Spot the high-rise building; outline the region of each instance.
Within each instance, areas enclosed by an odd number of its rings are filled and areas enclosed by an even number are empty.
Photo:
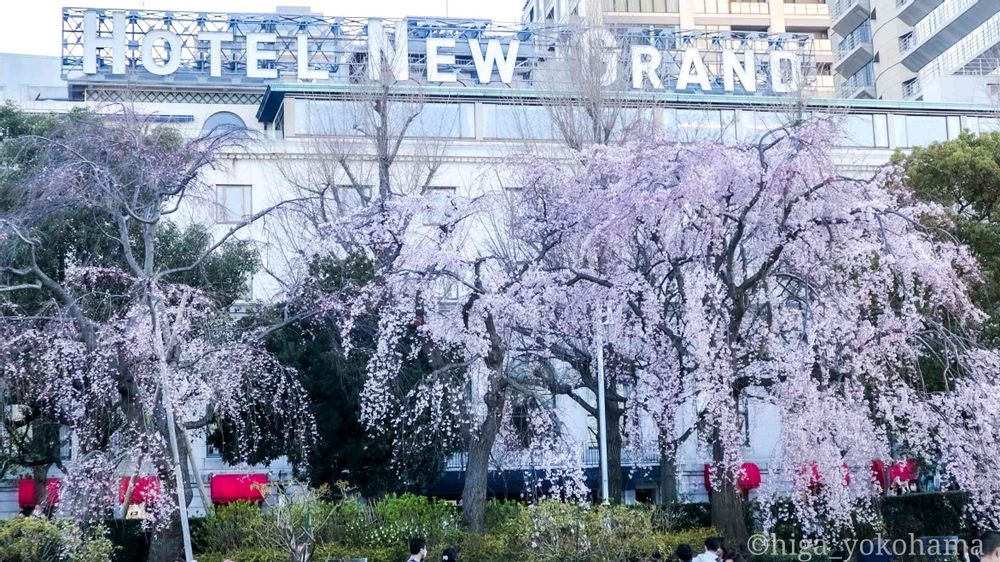
[[[946,102],[995,102],[1000,81],[1000,0],[830,0],[831,36],[836,46],[834,67],[838,96],[853,98],[905,99]]]
[[[682,30],[757,32],[806,34],[813,37],[813,53],[816,64],[815,77],[811,80],[816,97],[832,97],[834,93],[834,80],[832,74],[833,53],[829,36],[830,16],[827,0],[561,0],[526,0],[522,13],[524,23],[567,23],[578,17],[601,21],[605,24],[619,26],[623,25],[676,27]]]

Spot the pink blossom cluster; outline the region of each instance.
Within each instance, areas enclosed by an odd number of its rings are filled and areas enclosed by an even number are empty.
[[[755,144],[727,146],[715,143],[681,144],[655,139],[586,150],[571,162],[532,158],[517,171],[523,188],[518,195],[455,196],[427,221],[427,202],[419,195],[384,198],[331,226],[329,240],[351,239],[375,262],[376,280],[348,298],[326,295],[327,309],[339,311],[347,340],[355,320],[376,310],[378,335],[364,391],[363,420],[375,431],[391,431],[399,416],[417,416],[471,449],[486,446],[516,466],[572,466],[569,432],[552,412],[551,394],[568,396],[594,375],[596,347],[604,346],[615,391],[628,392],[625,437],[636,450],[647,440],[670,456],[684,439],[699,439],[701,452],[725,478],[712,478],[717,486],[733,486],[746,454],[743,409],[747,398],[774,409],[782,428],[760,496],[766,505],[787,497],[811,533],[836,532],[858,515],[870,516],[878,489],[869,469],[873,459],[914,458],[972,495],[972,515],[999,524],[1000,510],[992,500],[1000,479],[998,354],[975,343],[975,328],[984,316],[969,300],[969,287],[978,280],[977,266],[969,251],[935,228],[945,219],[942,209],[914,200],[896,169],[888,168],[867,181],[839,176],[828,155],[838,124],[818,120],[770,132]],[[522,455],[511,454],[510,408],[524,398],[535,401],[530,427],[538,434]],[[393,390],[418,349],[439,359],[408,401],[400,401]],[[644,430],[642,419],[651,420],[654,431]]]

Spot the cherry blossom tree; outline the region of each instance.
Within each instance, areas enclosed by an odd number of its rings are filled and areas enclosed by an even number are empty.
[[[589,151],[581,168],[564,169],[542,162],[531,162],[518,236],[562,224],[561,241],[576,256],[546,271],[575,293],[552,290],[553,311],[570,311],[584,303],[600,303],[615,322],[609,345],[633,361],[643,408],[659,426],[669,446],[695,431],[714,466],[712,502],[713,524],[735,541],[745,540],[744,501],[735,486],[745,453],[744,398],[773,407],[781,419],[781,436],[773,456],[765,504],[789,493],[796,515],[812,533],[844,529],[855,515],[871,515],[878,488],[869,470],[873,459],[920,458],[971,494],[974,515],[995,522],[998,513],[987,503],[998,476],[993,459],[998,418],[986,412],[996,386],[996,353],[976,344],[972,330],[983,317],[967,297],[978,268],[966,249],[929,224],[945,219],[941,208],[916,202],[891,167],[867,181],[839,177],[827,154],[837,123],[821,121],[771,131],[755,144],[729,147],[713,143],[686,145],[650,141]]]
[[[554,468],[546,477],[545,489],[574,497],[584,493],[577,449],[564,446],[562,425],[534,379],[533,370],[542,367],[521,351],[526,342],[521,328],[533,313],[521,282],[559,241],[551,239],[530,246],[510,237],[503,194],[467,197],[417,193],[382,200],[343,218],[330,228],[328,253],[336,256],[347,233],[373,262],[373,280],[349,294],[325,294],[318,304],[342,319],[342,335],[349,348],[355,320],[371,315],[377,318],[375,350],[368,362],[368,375],[362,395],[362,419],[372,432],[400,432],[402,423],[413,446],[434,440],[451,442],[467,453],[462,497],[465,522],[473,529],[482,529],[489,469],[505,458],[509,464],[524,467],[527,453],[512,428],[515,406],[530,414],[522,429],[539,438],[526,448],[540,455],[535,465]],[[431,367],[401,399],[396,391],[405,365],[415,360],[427,361]],[[406,455],[408,442],[398,441],[401,454]]]
[[[85,523],[127,510],[141,473],[152,470],[158,478],[158,492],[145,499],[153,538],[149,560],[172,560],[180,556],[191,486],[202,486],[189,476],[189,433],[219,421],[234,429],[249,452],[258,438],[279,439],[287,452],[301,456],[312,440],[313,428],[304,393],[293,372],[277,363],[253,337],[243,336],[223,309],[202,291],[182,283],[234,238],[235,234],[273,209],[262,210],[215,237],[212,243],[183,265],[167,265],[156,237],[191,199],[211,194],[199,179],[222,148],[236,149],[227,134],[186,138],[126,109],[115,115],[92,115],[69,121],[48,135],[30,140],[41,156],[16,188],[16,206],[0,215],[0,239],[6,248],[0,268],[4,292],[38,291],[47,302],[43,313],[25,317],[9,306],[1,320],[6,337],[0,347],[0,375],[5,386],[15,386],[73,433],[78,446],[60,494],[59,511]],[[66,209],[93,214],[124,263],[119,267],[91,267],[68,260],[68,268],[57,274],[42,266],[38,258],[45,241],[38,229]],[[118,475],[131,475],[122,501],[119,497]]]

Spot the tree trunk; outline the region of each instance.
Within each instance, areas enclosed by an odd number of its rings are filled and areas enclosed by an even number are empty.
[[[659,460],[660,475],[659,484],[659,504],[662,506],[669,506],[677,503],[677,468],[674,456],[668,455],[661,450]]]
[[[53,462],[59,458],[59,425],[47,419],[43,418],[31,422],[31,450],[37,454],[40,462],[32,466],[32,478],[34,482],[34,500],[35,504],[34,515],[51,515],[52,507],[49,502],[48,491],[48,474]]]
[[[744,501],[733,480],[732,476],[727,470],[722,473],[713,472],[713,478],[719,478],[719,486],[714,486],[710,494],[711,523],[722,535],[726,539],[728,548],[740,550],[745,550],[749,537],[746,521]],[[719,437],[716,432],[713,449],[713,458],[717,466],[723,460],[723,451]]]
[[[150,538],[150,546],[146,562],[173,562],[184,559],[183,541],[179,516],[172,513],[164,528],[153,531]]]
[[[153,532],[150,538],[150,547],[146,562],[174,562],[185,558],[179,510],[173,510],[169,516],[169,520],[164,528]],[[157,463],[157,475],[159,479],[160,495],[170,500],[176,500],[177,496],[175,483],[174,467],[169,460],[165,459]],[[178,451],[183,469],[185,489],[185,505],[180,509],[187,509],[193,497],[188,469],[187,471],[189,451],[184,440],[178,440]],[[167,427],[160,428],[165,433]]]
[[[33,513],[40,516],[46,515],[51,512],[51,507],[49,501],[47,486],[48,480],[48,473],[50,465],[46,464],[44,465],[37,465],[32,467],[32,478],[34,482],[34,499],[35,505]]]
[[[486,409],[486,417],[476,432],[472,431],[468,440],[468,461],[466,467],[462,497],[463,517],[465,523],[470,530],[477,533],[483,532],[488,486],[489,460],[492,449],[498,434],[505,400],[505,394],[500,380],[493,380],[490,384],[490,389],[485,397]],[[493,379],[499,379],[503,375],[494,375]]]
[[[609,486],[609,500],[615,504],[621,504],[624,498],[622,470],[622,453],[623,441],[621,429],[621,419],[624,411],[614,401],[606,401],[607,447]]]

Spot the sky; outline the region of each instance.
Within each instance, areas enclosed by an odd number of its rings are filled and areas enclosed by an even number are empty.
[[[497,21],[512,22],[520,20],[520,10],[525,0],[243,0],[0,0],[0,53],[59,55],[61,51],[61,11],[63,7],[138,8],[157,10],[178,10],[229,12],[254,12],[273,13],[276,6],[309,6],[312,12],[328,15],[388,17],[421,16],[440,17],[444,16],[485,18]]]

